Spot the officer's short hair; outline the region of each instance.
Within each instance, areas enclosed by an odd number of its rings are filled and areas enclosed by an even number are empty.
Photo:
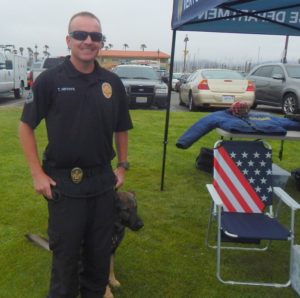
[[[77,13],[73,15],[70,19],[68,27],[68,31],[70,34],[70,27],[72,22],[75,18],[80,16],[85,17],[89,17],[95,19],[99,24],[101,27],[101,23],[99,19],[99,18],[92,13],[87,11],[83,11],[78,13]]]

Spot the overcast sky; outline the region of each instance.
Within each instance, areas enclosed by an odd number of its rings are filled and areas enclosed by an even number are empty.
[[[113,49],[123,49],[123,43],[129,44],[128,50],[140,50],[140,44],[146,44],[146,50],[162,51],[170,54],[172,34],[171,28],[172,0],[25,0],[10,0],[6,1],[2,0],[2,5],[0,21],[0,44],[14,44],[17,48],[21,47],[34,49],[36,43],[38,47],[38,52],[42,53],[45,44],[49,46],[49,51],[52,56],[68,54],[65,39],[68,21],[73,14],[83,10],[91,11],[99,17],[102,23],[103,32],[107,38],[107,43],[113,44]],[[177,60],[183,59],[184,44],[183,39],[187,33],[190,40],[187,45],[189,52],[188,59],[212,59],[221,62],[250,61],[254,63],[270,60],[280,60],[284,48],[285,36],[248,35],[215,33],[187,32],[177,32],[177,39],[175,56]],[[288,61],[300,59],[300,37],[289,37]]]

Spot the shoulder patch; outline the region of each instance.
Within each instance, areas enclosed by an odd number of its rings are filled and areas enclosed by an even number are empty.
[[[112,95],[112,87],[109,83],[105,82],[103,83],[102,84],[102,92],[104,96],[108,99],[110,99]]]
[[[34,101],[34,96],[32,91],[29,91],[29,92],[25,100],[25,103],[28,104]]]

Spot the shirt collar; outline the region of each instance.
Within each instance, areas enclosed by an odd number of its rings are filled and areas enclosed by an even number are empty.
[[[75,78],[76,77],[85,76],[85,74],[77,70],[71,62],[70,60],[70,56],[66,56],[66,58],[63,63],[69,77]],[[96,75],[102,74],[102,69],[96,61],[94,63],[95,67],[92,73],[88,75],[93,75],[91,76],[98,74]]]

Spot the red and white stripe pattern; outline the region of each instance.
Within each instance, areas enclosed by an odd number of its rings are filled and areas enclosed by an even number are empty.
[[[264,204],[258,195],[239,168],[228,153],[223,146],[221,146],[214,150],[214,179],[213,183],[224,204],[224,211],[231,212],[254,213],[261,213],[265,206]]]

